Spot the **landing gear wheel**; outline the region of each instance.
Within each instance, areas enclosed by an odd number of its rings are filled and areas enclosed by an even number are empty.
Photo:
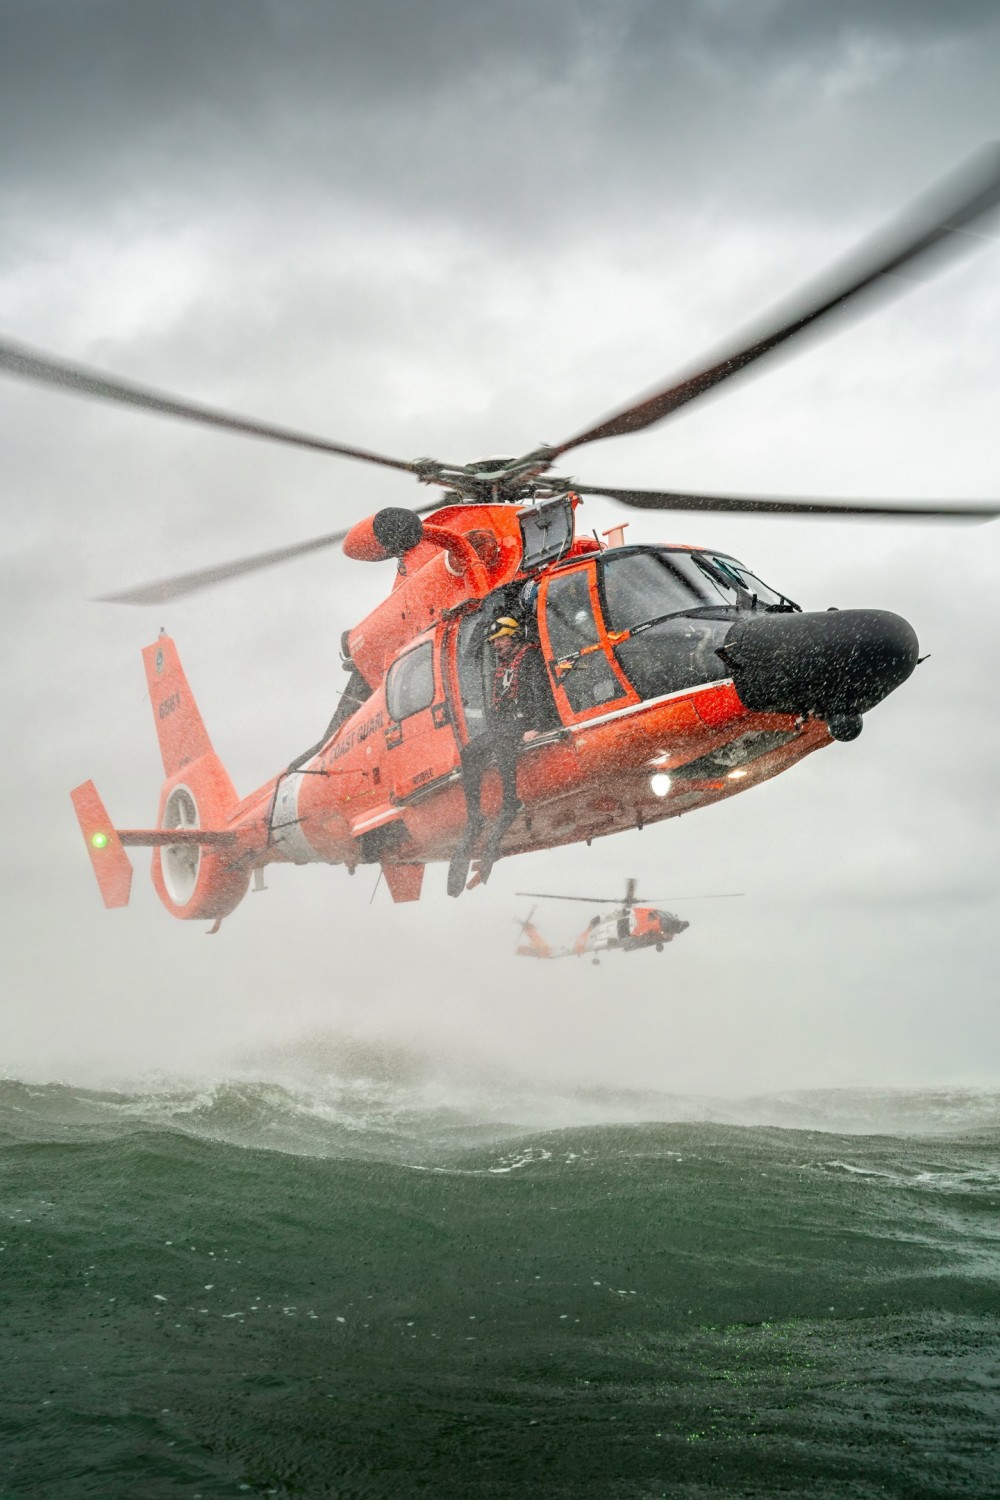
[[[859,736],[863,728],[863,721],[860,714],[843,714],[839,715],[831,715],[827,721],[827,729],[834,740],[845,742],[853,741]]]

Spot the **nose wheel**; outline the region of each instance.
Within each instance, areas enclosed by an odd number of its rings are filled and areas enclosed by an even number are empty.
[[[834,740],[846,742],[852,741],[859,736],[863,728],[863,721],[860,714],[845,714],[841,715],[832,715],[827,721],[827,729]]]

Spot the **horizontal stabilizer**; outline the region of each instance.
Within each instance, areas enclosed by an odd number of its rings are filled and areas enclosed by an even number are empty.
[[[190,828],[162,829],[127,829],[117,830],[117,836],[123,846],[165,847],[185,844],[203,846],[233,845],[236,841],[236,835],[231,831]]]
[[[71,797],[105,906],[110,909],[128,905],[132,876],[132,866],[121,839],[114,828],[93,782],[89,781],[73,790]]]

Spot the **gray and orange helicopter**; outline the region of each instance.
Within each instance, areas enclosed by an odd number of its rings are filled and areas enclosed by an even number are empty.
[[[151,848],[153,885],[172,916],[221,923],[270,863],[380,865],[394,901],[418,900],[427,864],[448,861],[451,895],[486,878],[493,858],[592,840],[706,807],[760,784],[835,740],[854,740],[865,715],[908,678],[918,661],[917,637],[907,621],[884,610],[805,611],[723,549],[667,542],[626,546],[620,525],[600,539],[577,530],[577,511],[587,494],[641,510],[844,517],[987,519],[1000,513],[999,503],[802,500],[614,487],[555,474],[555,461],[585,444],[633,433],[668,418],[810,328],[829,327],[842,310],[906,288],[913,267],[983,242],[969,230],[1000,203],[1000,146],[986,147],[902,217],[724,351],[656,391],[562,441],[516,457],[454,465],[430,459],[403,460],[207,407],[0,340],[0,369],[15,377],[228,431],[377,465],[444,492],[417,511],[390,505],[348,529],[104,597],[118,603],[155,604],[340,543],[351,559],[395,564],[391,590],[363,621],[341,636],[348,686],[322,737],[249,795],[238,794],[212,745],[172,640],[163,634],[142,652],[164,771],[156,822],[147,828],[116,828],[91,781],[75,788],[73,803],[105,906],[126,905],[132,877],[129,847]],[[513,801],[497,766],[479,758],[477,797],[469,794],[471,765],[498,735],[490,699],[495,623],[513,618],[530,634],[539,678],[535,720],[519,725]]]
[[[598,954],[615,950],[630,952],[651,948],[659,952],[690,926],[689,922],[660,907],[659,902],[669,900],[731,899],[744,894],[734,892],[692,897],[640,898],[636,896],[636,879],[628,878],[623,899],[612,910],[596,914],[570,946],[554,947],[542,937],[533,921],[534,909],[519,923],[521,930],[515,953],[519,956],[546,959],[592,955],[592,964],[600,964]],[[518,896],[533,897],[539,900],[566,900],[606,905],[614,898],[534,892],[518,892]]]

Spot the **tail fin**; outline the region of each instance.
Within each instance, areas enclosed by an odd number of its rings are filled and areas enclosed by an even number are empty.
[[[128,905],[133,870],[131,862],[92,781],[88,781],[72,791],[71,797],[105,906],[110,909]]]
[[[547,959],[555,956],[550,946],[545,941],[529,918],[522,923],[521,939],[515,951],[518,956],[530,956],[542,959]]]
[[[246,894],[250,873],[235,851],[224,847],[237,841],[228,823],[239,802],[234,786],[211,743],[172,640],[163,634],[142,653],[166,779],[161,789],[156,830],[121,830],[121,842],[153,845],[152,877],[155,890],[170,913],[178,918],[219,920],[230,913]]]
[[[215,754],[180,661],[175,644],[168,636],[162,634],[154,644],[144,649],[143,658],[165,775],[169,780],[190,764],[206,755]],[[229,782],[232,803],[238,799]]]

